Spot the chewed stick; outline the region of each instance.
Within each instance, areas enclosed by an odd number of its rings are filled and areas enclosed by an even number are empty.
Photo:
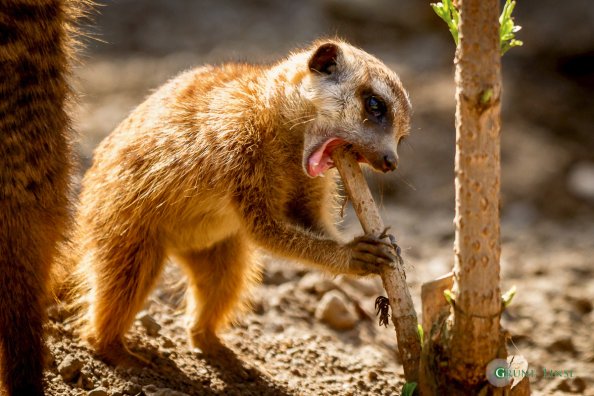
[[[406,282],[406,277],[400,256],[397,254],[398,259],[391,268],[387,266],[381,271],[381,278],[388,297],[392,313],[392,320],[395,326],[399,352],[404,370],[406,382],[417,382],[421,349],[416,312]],[[354,155],[346,148],[339,148],[334,151],[332,158],[339,172],[349,198],[365,233],[379,236],[384,235],[386,229],[359,165]]]

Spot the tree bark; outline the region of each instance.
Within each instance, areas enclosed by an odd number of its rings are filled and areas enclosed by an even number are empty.
[[[499,17],[499,0],[458,0],[460,13],[459,34],[460,39],[456,54],[456,153],[455,164],[456,210],[455,223],[456,233],[454,247],[455,256],[453,293],[454,299],[449,318],[433,326],[429,348],[423,354],[423,378],[432,377],[433,390],[422,384],[422,392],[429,394],[477,394],[486,384],[485,368],[488,363],[497,357],[506,358],[505,345],[499,323],[502,308],[500,286],[500,229],[499,225],[500,183],[500,99],[501,95]]]
[[[450,378],[472,386],[484,382],[486,364],[497,356],[501,343],[500,324],[501,301],[500,282],[500,236],[499,215],[500,193],[500,98],[501,92],[499,18],[499,0],[460,0],[460,44],[456,53],[456,81],[457,91],[455,172],[456,176],[456,194],[454,287],[455,305],[450,343],[451,353]]]

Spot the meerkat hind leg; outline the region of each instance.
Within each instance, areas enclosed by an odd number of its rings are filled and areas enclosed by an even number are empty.
[[[245,295],[249,288],[260,279],[261,267],[250,259],[250,249],[245,240],[239,235],[234,235],[205,250],[187,252],[178,256],[188,275],[189,279],[188,302],[187,311],[189,323],[188,332],[192,346],[201,349],[204,353],[216,355],[227,350],[217,336],[217,332],[235,319],[243,311],[247,310],[249,304]]]
[[[117,255],[105,255],[95,263],[93,267],[96,272],[96,278],[101,280],[95,284],[91,293],[94,299],[91,303],[86,331],[86,337],[94,347],[98,355],[102,357],[108,363],[119,366],[140,366],[148,364],[148,360],[130,351],[124,343],[124,335],[134,320],[136,314],[141,308],[156,280],[163,265],[164,256],[158,244],[148,238],[143,238],[142,242],[119,244],[118,249],[109,249],[105,251],[118,251]],[[123,246],[127,247],[124,252]]]

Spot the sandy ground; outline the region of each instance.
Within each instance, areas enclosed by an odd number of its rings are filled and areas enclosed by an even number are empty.
[[[222,334],[224,341],[237,355],[237,362],[210,361],[189,347],[185,334],[183,312],[178,304],[182,294],[174,283],[183,278],[175,265],[169,266],[160,285],[152,295],[129,334],[129,344],[155,364],[150,368],[123,370],[108,366],[93,356],[92,351],[76,339],[65,313],[58,307],[51,308],[48,329],[53,361],[46,376],[52,394],[84,395],[103,388],[110,395],[175,395],[230,394],[245,395],[278,394],[314,395],[397,394],[403,382],[393,329],[378,326],[373,310],[375,298],[383,292],[378,279],[331,278],[294,263],[266,256],[265,281],[255,292],[254,309],[239,325]],[[514,336],[508,347],[510,353],[523,355],[539,375],[531,381],[534,394],[561,394],[570,393],[594,395],[594,341],[592,337],[594,284],[583,281],[594,273],[591,263],[594,247],[583,236],[594,232],[594,227],[576,224],[563,226],[545,222],[528,232],[525,227],[505,224],[502,264],[503,289],[517,286],[518,293],[503,317],[502,324]],[[397,225],[406,264],[411,292],[418,308],[421,283],[447,272],[453,259],[451,221],[446,215],[430,219],[433,226],[430,233],[417,222],[422,215],[394,207],[385,207],[386,222]],[[336,295],[353,318],[353,322],[320,313],[326,295]],[[574,378],[543,378],[542,369],[571,370]],[[349,222],[344,235],[355,235],[358,225]],[[353,328],[340,331],[343,322]],[[355,215],[348,212],[347,216],[351,221]]]
[[[336,1],[142,1],[123,0],[100,7],[94,30],[101,42],[92,40],[76,76],[80,99],[75,118],[80,137],[81,172],[89,165],[93,148],[152,90],[177,73],[193,65],[236,59],[262,62],[274,59],[318,36],[338,33],[378,56],[400,74],[411,95],[415,111],[411,138],[400,154],[402,166],[393,176],[370,175],[369,179],[381,204],[385,223],[392,225],[403,251],[411,293],[420,312],[420,285],[449,271],[453,262],[453,136],[454,92],[452,58],[453,46],[444,26],[412,1],[402,1],[402,12],[372,12],[351,0],[336,8]],[[323,395],[398,394],[403,382],[393,328],[379,327],[373,311],[375,298],[383,292],[378,279],[333,278],[294,263],[262,254],[266,262],[263,283],[254,294],[254,311],[221,336],[237,357],[216,362],[189,348],[185,333],[180,283],[184,278],[173,262],[127,335],[130,346],[153,362],[152,367],[124,370],[106,365],[75,335],[70,318],[61,306],[51,307],[47,342],[52,356],[46,375],[50,395],[63,395]],[[594,220],[591,202],[573,193],[569,181],[575,166],[593,163],[590,135],[592,120],[588,97],[578,95],[592,84],[587,75],[577,80],[551,73],[544,88],[537,79],[545,75],[553,44],[566,50],[580,41],[570,34],[566,43],[551,33],[549,47],[535,41],[505,58],[504,127],[503,131],[502,290],[516,285],[518,293],[503,317],[502,324],[513,336],[507,350],[525,356],[538,375],[531,379],[533,394],[594,394],[594,340],[590,333],[594,323]],[[361,233],[353,213],[348,210],[343,228],[345,239]],[[533,39],[540,24],[529,10],[519,10]],[[572,371],[572,378],[543,378],[543,369]],[[338,309],[326,310],[331,299]]]

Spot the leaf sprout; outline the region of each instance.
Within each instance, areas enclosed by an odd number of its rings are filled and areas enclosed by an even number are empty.
[[[510,48],[518,46],[522,46],[523,42],[515,38],[515,34],[521,29],[521,26],[515,25],[511,16],[516,4],[516,0],[506,0],[503,10],[499,18],[500,27],[499,31],[500,41],[500,51],[503,56]],[[430,4],[435,13],[446,22],[454,40],[457,46],[459,43],[459,22],[460,18],[458,10],[451,0],[444,0],[439,2]]]

